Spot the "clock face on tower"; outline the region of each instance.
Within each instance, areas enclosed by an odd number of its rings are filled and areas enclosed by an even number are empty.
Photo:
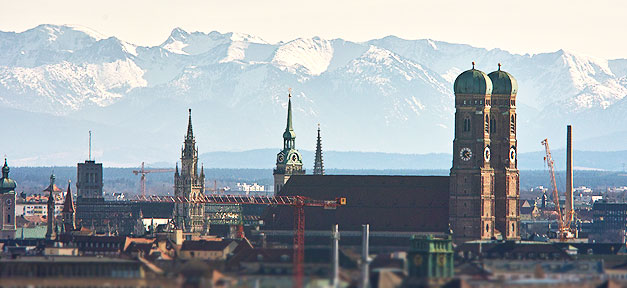
[[[296,154],[293,154],[291,158],[292,158],[292,161],[297,161],[298,158]]]
[[[465,161],[469,161],[470,160],[472,156],[472,152],[470,148],[466,147],[465,147],[461,149],[459,155],[461,159],[461,160]]]
[[[516,150],[514,146],[513,145],[510,149],[509,156],[509,158],[511,162],[515,162],[516,156]]]
[[[279,162],[283,162],[284,160],[284,156],[282,153],[277,156],[277,161]]]
[[[7,205],[11,205],[12,204],[12,200],[11,199],[7,199],[6,202]]]
[[[490,161],[490,147],[486,146],[484,150],[484,159],[486,162]]]

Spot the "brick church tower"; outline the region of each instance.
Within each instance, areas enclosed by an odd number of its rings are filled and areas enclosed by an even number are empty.
[[[518,86],[514,77],[508,73],[499,69],[487,75],[483,72],[475,69],[473,61],[473,68],[460,74],[455,81],[454,86],[456,111],[455,116],[455,137],[453,145],[453,166],[450,173],[450,223],[454,232],[454,240],[458,243],[471,240],[499,238],[510,240],[520,240],[519,225],[519,173],[517,166],[516,114],[515,103]]]
[[[519,210],[519,171],[517,167],[516,109],[515,101],[518,88],[516,79],[510,74],[502,70],[499,62],[498,70],[488,74],[493,84],[491,108],[491,135],[492,156],[491,165],[494,169],[495,177],[494,185],[495,189],[495,206],[496,228],[501,234],[503,239],[514,240],[520,240],[519,226],[520,217]]]
[[[176,197],[183,197],[188,199],[198,197],[204,195],[204,170],[201,166],[200,174],[197,168],[198,160],[198,152],[193,134],[191,112],[189,108],[189,120],[181,157],[181,168],[180,175],[177,163],[174,179]],[[178,203],[175,206],[175,223],[177,228],[187,232],[206,234],[208,228],[205,222],[204,215],[204,204]]]
[[[491,96],[493,87],[490,78],[483,72],[475,69],[473,61],[473,68],[464,72],[458,76],[454,83],[455,101],[455,136],[453,144],[453,163],[450,173],[450,182],[449,221],[454,232],[455,242],[459,243],[470,240],[487,239],[494,237],[495,214],[494,199],[494,170],[491,166],[490,109]]]

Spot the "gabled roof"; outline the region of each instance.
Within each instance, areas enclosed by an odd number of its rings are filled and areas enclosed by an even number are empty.
[[[383,176],[361,175],[296,175],[291,177],[284,187],[280,191],[279,195],[299,195],[320,200],[333,200],[339,197],[346,197],[347,204],[334,210],[328,210],[317,207],[305,207],[306,230],[330,230],[333,224],[339,224],[340,231],[361,231],[363,224],[370,224],[371,231],[426,232],[448,232],[449,204],[449,176]],[[288,206],[275,206],[267,209],[264,215],[265,229],[272,230],[293,230],[293,208]]]

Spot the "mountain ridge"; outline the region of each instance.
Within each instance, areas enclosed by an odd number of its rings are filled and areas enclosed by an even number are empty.
[[[78,123],[85,121],[106,127],[105,134],[110,135],[104,150],[114,151],[106,161],[131,164],[138,158],[154,162],[165,161],[162,157],[175,155],[184,131],[187,108],[194,108],[194,122],[202,123],[197,138],[202,151],[243,150],[279,146],[285,114],[287,88],[292,88],[299,145],[314,143],[316,123],[322,124],[326,147],[336,150],[385,151],[395,153],[451,153],[454,105],[452,83],[459,73],[470,68],[471,60],[488,74],[499,63],[518,80],[519,148],[521,152],[539,150],[540,139],[563,139],[566,124],[574,124],[575,141],[590,150],[626,150],[627,144],[603,145],[610,135],[620,135],[627,129],[622,126],[627,108],[627,59],[600,59],[562,50],[536,54],[514,54],[498,48],[488,49],[428,39],[410,40],[392,36],[360,42],[354,42],[342,39],[300,38],[285,42],[269,43],[258,37],[242,33],[190,32],[175,27],[161,45],[148,47],[140,46],[83,28],[44,24],[20,33],[0,32],[0,112],[10,109],[20,110],[19,119],[7,119],[6,125],[10,134],[26,140],[28,131],[16,130],[22,120],[33,126],[49,126],[33,113],[51,114]],[[41,154],[74,153],[82,149],[82,144],[68,143],[66,148],[41,147]],[[71,132],[53,126],[37,135],[45,139],[61,138]],[[34,151],[21,151],[10,143],[0,143],[0,150],[27,159]]]

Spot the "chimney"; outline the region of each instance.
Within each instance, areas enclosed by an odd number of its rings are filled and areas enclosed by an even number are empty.
[[[572,159],[573,155],[572,146],[572,129],[571,125],[567,125],[567,137],[566,174],[566,192],[565,207],[566,205],[565,213],[567,222],[572,222],[574,217],[573,190],[573,164]]]

